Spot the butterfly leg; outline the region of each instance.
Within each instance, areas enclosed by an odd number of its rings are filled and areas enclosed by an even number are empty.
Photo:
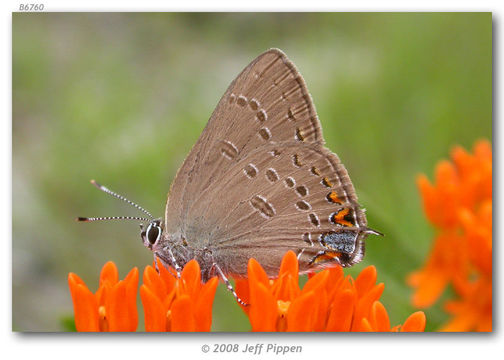
[[[163,253],[159,252],[155,252],[154,254],[154,258],[156,263],[156,270],[160,270],[157,267],[157,259],[158,257],[167,265],[165,266],[172,275],[178,277],[176,278],[180,278],[181,274],[181,269],[174,257],[173,254],[169,248],[164,248],[163,250],[169,253],[171,257],[171,259],[166,258]],[[172,271],[171,266],[175,267],[176,273],[176,275],[172,273]]]
[[[158,256],[154,255],[154,261],[155,269],[158,274],[160,273],[159,269],[158,260]],[[170,267],[165,267],[170,273],[173,277],[181,277],[174,273],[173,268],[169,266]],[[162,264],[161,266],[163,266]]]
[[[171,258],[171,262],[173,265],[177,273],[177,277],[180,278],[182,269],[181,268],[178,264],[172,252],[170,247],[167,246],[162,250],[167,251]]]
[[[217,263],[213,263],[212,267],[214,267],[217,271],[222,280],[224,281],[228,289],[233,295],[237,301],[237,302],[243,306],[249,306],[249,304],[245,303],[236,293],[230,282],[221,269]]]

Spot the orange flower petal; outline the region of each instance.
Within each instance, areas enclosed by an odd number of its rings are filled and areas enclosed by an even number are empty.
[[[447,277],[442,273],[425,272],[419,275],[418,287],[412,297],[412,305],[419,308],[423,308],[431,306],[439,297],[444,290],[448,282]],[[435,276],[430,276],[429,274],[433,274]]]
[[[113,286],[106,300],[105,304],[106,316],[108,323],[109,331],[115,332],[120,331],[135,331],[138,324],[138,315],[136,305],[136,291],[138,283],[138,268],[133,268],[125,279]]]
[[[301,294],[308,293],[306,292],[312,291],[316,291],[314,292],[320,291],[320,289],[326,286],[328,278],[329,278],[329,272],[327,269],[316,274],[307,281],[301,292]]]
[[[328,313],[330,304],[328,295],[324,288],[321,288],[316,295],[316,299],[317,299],[316,303],[317,305],[315,309],[315,318],[313,326],[313,331],[318,331],[316,332],[324,331],[326,327]]]
[[[332,308],[331,308],[327,323],[326,331],[337,332],[345,332],[350,331],[350,328],[353,316],[353,312],[356,300],[356,297],[354,292],[350,290],[345,290],[336,295],[332,302]]]
[[[424,210],[430,221],[432,217],[435,217],[436,210],[435,208],[437,197],[435,189],[428,179],[425,175],[421,174],[416,179],[418,189],[419,189],[423,203]]]
[[[491,161],[492,159],[492,146],[488,140],[482,139],[476,142],[474,146],[474,151],[475,155],[479,158],[484,159]]]
[[[95,294],[95,297],[99,307],[101,306],[105,306],[105,301],[112,288],[113,285],[108,281],[104,281]]]
[[[218,283],[218,278],[213,276],[208,282],[203,285],[198,298],[194,307],[194,313],[196,321],[196,325],[195,331],[210,331],[211,327],[212,319],[212,310],[213,302],[216,290]]]
[[[357,290],[358,296],[362,296],[366,293],[372,289],[376,282],[377,278],[377,272],[375,266],[369,266],[360,272],[355,281],[355,286]]]
[[[303,296],[308,293],[313,292],[316,296],[317,301],[311,305],[314,312],[314,317],[312,325],[312,331],[322,331],[325,326],[329,304],[327,293],[325,289],[327,285],[327,281],[329,278],[329,270],[323,270],[310,278],[301,291],[299,296]]]
[[[93,293],[91,293],[82,280],[74,273],[70,273],[68,277],[69,285],[74,307],[75,320],[75,324],[77,331],[82,331],[91,332],[100,331],[99,326],[98,305],[95,297]]]
[[[352,331],[360,331],[358,327],[361,325],[361,319],[370,317],[371,305],[380,298],[384,288],[384,284],[381,283],[375,286],[362,297],[359,298],[355,309],[354,318],[352,326]]]
[[[371,322],[375,331],[382,332],[386,332],[390,331],[390,322],[387,311],[383,305],[379,301],[375,301],[372,306],[371,317]]]
[[[148,332],[162,332],[167,331],[166,324],[167,320],[166,309],[160,300],[154,292],[148,287],[145,284],[140,287],[140,293],[143,306],[144,310],[145,330]]]
[[[172,291],[174,287],[177,280],[175,270],[166,268],[162,263],[161,260],[158,260],[158,265],[159,275],[163,281],[166,287],[168,292]]]
[[[277,280],[272,288],[273,294],[278,300],[286,301],[290,301],[296,297],[297,297],[300,291],[298,283],[298,263],[297,258],[293,251],[288,251],[282,260],[281,267],[280,267],[278,280]]]
[[[196,327],[192,304],[191,298],[187,295],[182,295],[174,300],[171,308],[172,324],[172,332],[192,332],[196,331]]]
[[[185,291],[188,291],[189,296],[194,298],[198,294],[201,287],[201,276],[200,267],[197,261],[194,259],[187,263],[182,271],[181,276],[181,281],[184,286]]]
[[[451,156],[461,178],[463,178],[471,175],[471,171],[474,166],[474,157],[468,153],[460,146],[455,146],[451,152]]]
[[[124,281],[126,285],[126,299],[122,300],[126,302],[129,318],[129,329],[134,328],[134,330],[128,330],[131,331],[135,331],[138,325],[137,297],[137,293],[139,276],[138,268],[135,267],[129,272]]]
[[[300,291],[298,280],[299,279],[292,277],[289,273],[285,273],[280,275],[278,279],[276,280],[271,288],[272,293],[274,297],[278,300],[287,301],[291,301],[299,295]]]
[[[247,304],[251,303],[250,302],[249,287],[249,280],[247,279],[242,278],[238,278],[236,279],[235,280],[235,290],[239,298]],[[243,306],[239,304],[243,311],[248,315],[250,307],[248,306]]]
[[[279,274],[288,274],[293,277],[297,282],[298,278],[299,268],[297,258],[294,252],[290,250],[285,254],[285,255],[282,260],[280,268]]]
[[[331,288],[338,285],[340,282],[344,280],[344,275],[342,266],[338,265],[326,269],[330,272],[329,273],[328,284],[330,284]]]
[[[327,269],[329,273],[329,276],[326,282],[326,289],[329,299],[333,299],[337,293],[340,293],[346,290],[354,289],[354,284],[347,280],[344,276],[342,267],[338,265],[338,266]]]
[[[247,270],[249,281],[255,283],[262,283],[268,290],[270,287],[269,278],[264,270],[261,266],[254,258],[250,258],[248,263]]]
[[[106,299],[105,304],[106,315],[106,319],[108,323],[108,327],[109,331],[113,332],[124,331],[134,331],[129,329],[128,309],[129,310],[125,301],[123,301],[126,297],[126,285],[124,281],[120,281],[118,284],[113,287]]]
[[[462,209],[459,213],[460,221],[467,235],[466,237],[469,249],[479,249],[476,251],[470,251],[469,256],[479,271],[490,277],[492,276],[492,201],[489,200],[482,203],[481,206],[476,213],[472,212],[467,209]]]
[[[143,283],[160,299],[164,297],[168,292],[167,288],[165,283],[155,269],[151,266],[147,266],[144,270],[143,277]]]
[[[361,319],[358,329],[360,330],[355,330],[353,331],[366,332],[374,332],[374,330],[369,322],[366,318]]]
[[[271,293],[262,282],[254,282],[250,281],[250,302],[249,319],[252,327],[252,331],[258,332],[259,331],[265,332],[266,331],[270,332],[276,330],[277,313],[277,303]]]
[[[401,332],[423,332],[425,329],[426,321],[426,317],[423,311],[418,311],[409,316],[406,320],[404,324],[401,328]]]
[[[103,267],[100,276],[100,281],[99,283],[100,287],[104,285],[105,282],[107,282],[111,285],[112,285],[116,284],[119,280],[118,271],[116,265],[112,261],[108,261]]]
[[[292,332],[300,332],[313,331],[316,319],[318,303],[316,295],[314,291],[310,291],[304,293],[292,302],[289,307],[287,315],[287,331]]]
[[[451,319],[448,323],[444,324],[439,330],[441,332],[464,332],[471,331],[474,324],[478,322],[477,318],[477,314],[470,312],[465,312],[459,314]]]
[[[76,274],[71,272],[68,277],[69,285],[71,286],[82,285],[86,287],[86,285],[84,281]]]
[[[426,307],[432,305],[439,297],[450,281],[454,281],[454,285],[458,285],[457,278],[465,278],[468,270],[467,263],[468,256],[467,247],[463,246],[464,242],[456,231],[450,230],[439,234],[434,241],[434,245],[429,255],[427,262],[421,270],[413,274],[408,280],[409,284],[416,287],[412,300],[413,304],[417,307]]]

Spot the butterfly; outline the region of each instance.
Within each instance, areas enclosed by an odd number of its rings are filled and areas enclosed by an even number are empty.
[[[380,233],[367,227],[365,212],[358,203],[354,187],[344,166],[338,156],[325,147],[321,126],[305,82],[294,65],[280,49],[270,49],[257,57],[236,77],[220,100],[201,135],[178,171],[170,188],[164,219],[154,219],[152,215],[141,207],[93,181],[99,189],[128,202],[147,214],[150,218],[130,217],[78,218],[82,221],[118,219],[136,219],[149,221],[148,227],[141,226],[141,237],[144,244],[165,267],[175,269],[178,274],[188,261],[195,258],[200,264],[203,282],[216,275],[224,280],[239,302],[243,303],[233,290],[228,277],[246,277],[248,259],[253,258],[259,262],[270,277],[276,277],[284,254],[291,249],[296,253],[301,274],[337,264],[347,268],[363,260],[366,235]]]

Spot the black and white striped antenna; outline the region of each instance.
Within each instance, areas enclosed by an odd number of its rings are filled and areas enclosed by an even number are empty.
[[[91,184],[92,184],[98,189],[116,198],[126,202],[141,211],[146,214],[149,218],[133,216],[118,216],[96,217],[79,217],[75,220],[82,222],[87,222],[109,220],[137,220],[151,222],[154,218],[151,213],[146,210],[142,207],[126,198],[123,196],[116,193],[112,191],[106,187],[98,183],[94,180],[91,180]]]

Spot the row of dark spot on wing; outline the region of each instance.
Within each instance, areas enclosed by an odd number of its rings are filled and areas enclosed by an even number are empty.
[[[191,203],[184,211],[186,216],[200,216],[200,214],[194,215],[193,211],[200,201],[207,196],[209,189],[220,182],[220,175],[224,173],[246,153],[245,148],[250,141],[255,138],[256,132],[263,140],[267,140],[272,136],[268,128],[258,125],[267,121],[268,117],[266,109],[262,108],[259,100],[248,90],[246,95],[242,93],[250,87],[249,78],[251,69],[258,65],[261,58],[260,56],[246,68],[232,83],[211,118],[200,139],[209,138],[206,142],[201,142],[202,147],[196,157],[195,166],[191,171],[198,180],[198,187],[190,189],[189,196],[193,196]],[[250,132],[250,136],[242,136],[243,129],[256,129]],[[251,118],[244,124],[244,119]],[[201,173],[204,168],[206,173]],[[188,182],[193,181],[189,177]],[[204,154],[201,158],[199,153]],[[204,148],[208,146],[208,150]]]
[[[293,139],[304,142],[316,140],[317,128],[311,128],[312,124],[310,121],[309,125],[295,124],[297,115],[301,116],[303,113],[308,111],[309,107],[308,103],[304,103],[299,106],[295,112],[289,107],[283,121],[281,120],[271,124],[268,120],[268,113],[265,109],[261,109],[255,114],[255,118],[260,124],[257,133],[258,138],[264,142],[277,141],[287,141]],[[239,151],[238,147],[230,142],[225,140],[220,143],[220,149],[223,155],[230,159],[237,159],[239,156]],[[285,134],[280,127],[285,125],[285,121],[293,122],[290,138],[274,139],[272,134],[276,133]],[[248,104],[256,104],[258,107],[258,101],[253,99],[248,102]],[[241,94],[238,98],[246,102],[247,98]],[[235,99],[237,95],[231,94],[229,99]],[[244,144],[240,147],[244,147],[248,144]],[[237,100],[235,104],[239,104]],[[252,126],[255,124],[247,124]]]
[[[230,105],[235,105],[243,111],[251,111],[255,113],[254,119],[259,126],[257,133],[258,138],[267,143],[289,139],[275,139],[285,133],[278,131],[286,121],[292,124],[291,139],[304,143],[316,141],[322,141],[320,126],[309,97],[301,77],[289,67],[290,71],[285,71],[277,78],[266,92],[262,92],[262,97],[267,97],[268,93],[284,81],[290,78],[295,80],[299,84],[285,91],[266,108],[262,108],[260,102],[256,98],[240,94],[231,93],[228,100]],[[336,220],[339,213],[345,210],[341,205],[348,200],[346,194],[339,194],[332,190],[334,179],[322,176],[321,170],[313,165],[309,170],[313,176],[320,176],[320,184],[330,190],[323,195],[325,202],[335,204],[335,211],[333,215],[333,225],[342,225],[341,221]],[[273,218],[277,215],[274,207],[266,197],[256,193],[249,201],[250,205],[266,220]],[[229,160],[237,160],[242,157],[241,151],[247,144],[235,144],[228,140],[220,140],[220,149],[223,156]],[[321,220],[313,210],[311,206],[306,200],[300,199],[293,202],[299,212],[308,212],[307,219],[312,227],[319,228],[321,224]],[[301,198],[308,195],[308,189],[304,184],[296,185],[293,177],[286,177],[283,181]],[[255,179],[259,174],[259,170],[255,164],[251,163],[242,168],[247,179]],[[282,180],[274,168],[269,168],[263,171],[267,181],[272,184]],[[354,207],[350,207],[343,218],[344,222],[357,226],[357,217],[352,212]],[[292,158],[292,165],[299,168],[306,166],[298,153],[293,153]],[[286,107],[282,103],[287,103],[297,92],[301,92],[303,100]],[[279,60],[275,58],[262,73],[256,73],[255,77],[259,78]],[[271,150],[272,156],[278,156],[280,152],[279,148]],[[269,124],[269,120],[279,117],[284,120]],[[332,241],[321,241],[326,246]],[[302,233],[304,238],[310,233]],[[306,119],[307,111],[310,117]],[[344,189],[344,184],[338,187]]]
[[[273,183],[280,181],[296,195],[293,199],[292,204],[298,212],[308,212],[305,221],[308,221],[313,229],[326,228],[328,225],[333,227],[336,226],[340,227],[345,225],[334,221],[330,224],[325,225],[320,223],[326,219],[321,219],[312,208],[308,201],[302,199],[309,194],[309,188],[304,184],[297,184],[292,174],[284,174],[283,179],[274,168],[258,169],[258,165],[249,162],[243,169],[243,174],[250,180],[252,179],[261,181],[263,179],[256,179],[257,176],[264,176],[267,181]],[[347,200],[344,195],[338,195],[334,188],[341,190],[342,186],[335,186],[336,180],[322,175],[322,171],[327,172],[328,168],[320,169],[315,166],[305,166],[299,154],[294,154],[291,158],[293,172],[309,171],[309,175],[317,179],[318,186],[316,195],[323,202],[321,205],[317,204],[316,208],[324,210],[332,208],[334,216],[342,212],[341,211],[349,209]],[[290,211],[286,213],[281,208],[278,214],[277,214],[273,205],[264,194],[259,193],[253,196],[249,204],[266,220],[274,218],[289,217],[293,215]],[[353,219],[348,211],[348,216],[343,217],[348,226],[353,226]],[[267,152],[271,156],[279,156],[281,152],[277,148]],[[309,233],[303,233],[303,238],[306,239]]]
[[[244,95],[230,94],[229,100],[230,104],[235,104],[240,107],[244,108],[248,105],[252,110],[257,111],[256,115],[256,119],[262,123],[266,123],[268,118],[268,112],[286,108],[280,104],[283,101],[288,101],[289,97],[300,91],[303,101],[298,103],[293,106],[288,107],[284,119],[294,125],[293,128],[292,138],[297,141],[302,142],[321,140],[321,133],[320,126],[312,105],[310,97],[304,84],[304,81],[294,68],[292,64],[287,61],[287,68],[278,78],[272,81],[272,86],[261,95],[266,98],[271,90],[290,78],[295,81],[297,85],[282,93],[280,97],[275,100],[267,110],[261,109],[259,102],[255,99],[249,99]],[[275,215],[274,208],[269,204],[267,199],[256,197],[261,195],[257,195],[250,201],[254,208],[259,211],[262,216],[267,218]],[[265,141],[269,141],[273,138],[272,131],[283,123],[282,121],[274,125],[270,128],[265,126],[261,127],[258,132],[259,137]],[[250,179],[255,178],[258,173],[256,165],[250,162],[244,169],[245,175]],[[266,176],[267,180],[272,183],[278,181],[279,177],[275,169],[266,169]],[[255,78],[261,78],[279,59],[286,60],[281,57],[277,57],[267,65],[262,73],[255,73]],[[312,207],[304,200],[300,200],[295,203],[297,208],[302,211],[308,211]],[[307,110],[310,113],[309,126],[304,126],[300,122],[298,117],[302,117]],[[297,193],[303,196],[307,195],[308,189],[303,185],[296,187]],[[297,167],[303,166],[299,158],[299,154],[293,154],[293,164]],[[320,225],[316,215],[312,213],[309,217],[314,226]],[[294,187],[293,180],[287,177],[286,181],[288,186]],[[311,170],[314,175],[318,175],[319,170],[314,167]],[[227,154],[231,151],[223,149],[223,153]],[[327,178],[321,179],[327,185]],[[278,154],[279,150],[272,150]]]
[[[341,191],[346,186],[351,186],[347,191],[354,196],[353,188],[349,182],[349,179],[344,168],[339,171],[333,171],[335,178],[331,179],[326,176],[322,176],[322,171],[314,165],[309,168],[311,175],[318,177],[321,185],[329,190],[324,199],[329,203],[335,205],[335,210],[329,218],[329,222],[334,225],[348,229],[337,229],[337,231],[322,229],[317,231],[303,232],[302,239],[305,244],[300,243],[297,247],[297,255],[300,260],[302,255],[309,256],[310,265],[316,263],[321,266],[328,262],[337,262],[344,266],[346,266],[352,263],[352,255],[358,246],[360,250],[360,245],[356,242],[359,235],[358,222],[356,212],[359,208],[354,208],[354,206],[348,198],[349,194],[345,191],[341,195],[333,189],[336,187]],[[284,180],[285,184],[292,189],[302,198],[308,194],[308,188],[304,185],[297,185],[293,177],[288,176]],[[308,214],[309,221],[316,228],[321,228],[321,221],[315,210]],[[311,210],[310,204],[304,200],[299,200],[294,204],[299,211],[307,211]],[[300,168],[304,165],[299,154],[292,155],[292,163],[294,167]],[[306,251],[306,246],[312,247],[316,244],[318,249],[320,244],[323,249],[315,253],[313,251]],[[281,238],[285,239],[286,235],[284,231],[280,236],[276,243],[280,242]],[[341,164],[337,163],[336,166],[342,168]],[[338,182],[341,186],[334,186]],[[268,228],[268,232],[275,229]],[[344,172],[341,178],[340,177],[341,172]],[[299,236],[299,234],[293,234],[293,236]],[[322,170],[326,173],[327,169]]]
[[[323,196],[323,201],[335,207],[329,220],[333,227],[348,227],[348,230],[337,229],[337,231],[329,230],[322,222],[327,219],[322,219],[317,215],[317,211],[326,210],[327,206],[323,209],[318,204],[313,212],[310,204],[301,198],[309,195],[309,189],[306,185],[296,183],[295,176],[286,176],[282,178],[274,168],[268,168],[262,171],[255,164],[250,163],[243,168],[243,172],[248,179],[254,179],[258,176],[264,176],[268,182],[273,183],[281,181],[297,195],[298,200],[292,202],[299,212],[308,212],[309,223],[318,230],[310,230],[302,233],[299,243],[291,245],[297,252],[299,258],[309,256],[309,264],[320,266],[329,262],[337,262],[344,266],[352,264],[352,254],[357,244],[356,240],[359,233],[356,212],[359,208],[354,208],[356,199],[350,199],[349,195],[355,197],[352,186],[344,168],[338,161],[334,164],[330,162],[334,167],[320,168],[316,166],[309,166],[310,162],[304,160],[299,153],[294,153],[290,158],[292,168],[298,171],[302,169],[317,179],[319,184],[318,195]],[[250,201],[251,206],[266,220],[272,219],[276,214],[273,206],[266,197],[255,195]],[[284,229],[280,228],[278,236],[270,235],[274,228],[268,228],[268,232],[263,239],[268,239],[268,243],[263,245],[268,247],[283,246],[290,240]],[[267,152],[270,156],[277,157],[282,153],[279,149],[273,149]],[[299,239],[300,233],[296,232],[292,236]],[[307,246],[313,247],[317,245],[310,251],[306,251]],[[315,254],[313,250],[323,248]],[[280,218],[286,214],[279,214]],[[324,177],[323,174],[332,174]],[[350,188],[345,191],[345,186]],[[256,241],[255,246],[260,246]]]
[[[232,92],[229,96],[228,101],[244,111],[251,111],[255,113],[255,119],[259,127],[257,134],[264,141],[270,141],[278,128],[286,126],[285,122],[289,123],[293,133],[289,136],[285,131],[278,131],[276,141],[285,141],[296,137],[310,142],[322,141],[320,126],[309,94],[303,79],[292,63],[282,54],[275,52],[266,54],[252,66],[243,81],[245,85],[239,84],[235,86],[236,93]],[[247,144],[239,144],[238,147],[246,147]],[[287,135],[288,138],[279,138]],[[255,124],[243,124],[252,126]]]
[[[234,126],[229,128],[224,138],[217,141],[217,146],[223,158],[236,162],[245,157],[251,149],[245,149],[260,140],[257,146],[274,142],[289,141],[293,139],[303,142],[322,141],[320,125],[304,81],[292,63],[281,53],[277,51],[272,51],[257,59],[240,75],[232,87],[227,99],[228,106],[239,111],[226,111],[231,116],[236,116],[240,119],[250,118],[247,114],[253,114],[251,123],[236,125],[237,119],[234,119]],[[257,137],[252,136],[246,139],[234,138],[236,132],[240,127],[251,128],[256,128]],[[269,182],[276,181],[277,175],[270,169],[267,173]],[[250,179],[258,171],[251,166],[245,170]],[[207,175],[217,182],[213,177],[218,166],[213,166],[213,173]],[[227,166],[223,163],[219,168],[223,174]],[[286,125],[290,129],[290,133],[284,129]],[[280,93],[274,89],[281,89],[285,90]],[[209,178],[206,183],[211,187]],[[223,161],[215,158],[211,161]],[[261,202],[255,201],[256,205]]]

